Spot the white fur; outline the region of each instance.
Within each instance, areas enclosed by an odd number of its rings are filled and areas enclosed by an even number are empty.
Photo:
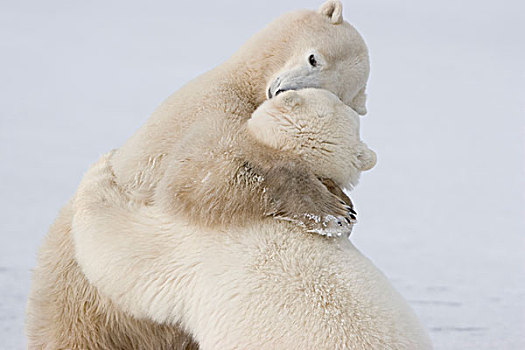
[[[361,171],[371,169],[376,163],[376,154],[361,141],[359,132],[360,118],[358,114],[339,100],[338,97],[326,90],[314,89],[304,89],[296,91],[287,91],[264,103],[253,113],[252,117],[248,122],[248,130],[261,142],[281,151],[290,151],[300,156],[318,176],[333,179],[341,188],[350,188],[356,186]]]
[[[426,333],[408,306],[378,270],[345,239],[330,239],[301,232],[289,224],[266,220],[257,227],[224,231],[197,229],[189,226],[180,218],[169,217],[150,207],[133,204],[115,184],[108,156],[103,157],[89,170],[81,184],[74,201],[73,232],[77,259],[90,282],[98,286],[99,291],[125,310],[139,317],[174,324],[179,324],[194,336],[202,349],[425,349],[431,347]]]
[[[330,45],[315,45],[307,40],[299,41],[293,49],[293,53],[286,61],[282,69],[275,73],[267,86],[267,97],[274,97],[279,91],[294,90],[305,88],[323,88],[331,91],[337,95],[347,104],[362,115],[366,114],[366,98],[365,89],[369,71],[368,50],[362,38],[354,31],[348,31],[345,36],[334,37],[329,40]],[[342,14],[342,2],[334,0],[328,0],[319,7],[318,13],[323,15],[334,25],[344,25]],[[345,48],[334,46],[337,41],[351,44]],[[315,67],[309,62],[312,55],[316,62]],[[341,59],[341,56],[347,54],[346,59]]]
[[[360,114],[364,114],[369,63],[366,45],[355,29],[342,19],[340,2],[330,0],[317,11],[298,11],[282,16],[252,38],[225,63],[191,81],[165,101],[139,130],[114,154],[102,157],[87,173],[70,205],[65,208],[49,232],[36,270],[28,308],[29,338],[35,348],[95,348],[104,332],[104,344],[111,344],[112,335],[118,332],[121,342],[129,339],[130,329],[137,330],[150,320],[172,324],[174,333],[179,324],[199,342],[202,349],[309,349],[427,349],[429,343],[425,333],[407,305],[391,287],[382,274],[345,239],[332,239],[304,233],[285,223],[266,220],[256,227],[226,231],[197,229],[186,224],[183,219],[167,215],[154,202],[154,192],[164,175],[177,143],[195,122],[211,118],[226,120],[233,129],[243,125],[266,98],[267,91],[318,87],[330,90]],[[149,344],[147,336],[158,335],[159,329],[151,326],[149,332],[140,333],[142,344]],[[319,64],[312,68],[307,59],[314,53]],[[124,321],[133,323],[133,327],[122,327]],[[70,233],[74,240],[74,248],[70,243]]]
[[[341,2],[329,0],[316,11],[295,11],[279,17],[251,38],[227,61],[183,86],[159,106],[147,121],[116,153],[111,161],[118,183],[138,197],[149,200],[157,184],[163,177],[172,153],[192,125],[207,118],[228,121],[230,128],[235,128],[248,120],[255,109],[266,100],[269,88],[274,96],[278,89],[295,89],[315,87],[329,90],[360,114],[366,113],[366,85],[369,73],[369,60],[367,46],[357,30],[341,18]],[[312,53],[316,53],[319,64],[315,67],[310,66],[308,58]]]

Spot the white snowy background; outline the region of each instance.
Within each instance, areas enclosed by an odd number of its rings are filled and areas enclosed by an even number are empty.
[[[384,271],[416,311],[429,330],[436,349],[525,349],[525,175],[525,31],[523,2],[471,0],[422,1],[350,0],[344,2],[344,16],[362,32],[370,48],[372,71],[369,87],[369,113],[362,121],[362,138],[379,154],[378,166],[364,176],[353,197],[361,217],[352,237],[354,243]],[[72,195],[84,171],[100,155],[120,145],[144,122],[150,112],[168,95],[189,80],[223,61],[254,33],[283,12],[299,8],[317,8],[322,0],[206,1],[47,1],[0,0],[0,349],[22,349],[26,345],[23,332],[24,306],[37,248],[60,207]]]

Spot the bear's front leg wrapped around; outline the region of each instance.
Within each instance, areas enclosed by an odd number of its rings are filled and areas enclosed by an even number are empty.
[[[186,218],[194,225],[210,227],[238,225],[248,225],[265,217],[274,217],[279,220],[290,221],[309,231],[331,236],[349,235],[356,217],[349,198],[329,179],[320,180],[309,168],[298,159],[281,154],[273,149],[273,156],[268,154],[269,150],[264,146],[239,142],[244,146],[223,144],[219,141],[215,150],[207,154],[183,152],[184,158],[171,162],[169,170],[157,189],[156,202],[169,212]],[[230,141],[234,143],[238,141],[239,135],[231,135]],[[238,153],[231,149],[243,151]]]
[[[67,283],[67,290],[51,296],[69,296],[74,301],[62,304],[66,310],[80,310],[86,317],[66,319],[61,337],[72,337],[65,326],[72,324],[81,329],[72,335],[90,335],[97,341],[109,341],[77,346],[55,346],[50,348],[109,349],[172,349],[199,348],[203,350],[218,349],[432,349],[428,336],[408,305],[397,293],[382,274],[344,237],[329,239],[307,233],[291,224],[267,218],[251,225],[226,229],[194,227],[183,218],[165,214],[153,204],[136,205],[131,203],[127,194],[118,187],[107,157],[103,158],[86,173],[67,213],[67,228],[71,233],[74,250],[69,250],[69,258],[62,262],[76,267],[49,271],[64,275],[59,281]],[[68,281],[72,273],[82,275],[81,283]],[[96,293],[93,305],[85,302],[94,296],[90,293]],[[53,290],[58,290],[65,283],[58,283]]]
[[[268,184],[267,189],[270,200],[271,215],[280,220],[295,222],[309,231],[329,236],[339,236],[343,234],[349,235],[356,220],[356,214],[349,199],[331,179],[320,179],[302,164],[293,162],[287,162],[283,164],[276,164],[266,171],[264,175],[264,182]]]
[[[172,214],[181,215],[194,224],[210,227],[238,225],[248,225],[270,216],[280,220],[290,221],[309,231],[329,236],[348,235],[357,218],[352,203],[341,189],[354,187],[361,171],[369,169],[375,164],[375,154],[359,139],[359,116],[328,91],[317,89],[305,89],[295,92],[285,92],[261,105],[247,123],[233,127],[211,115],[201,123],[195,123],[172,154],[180,155],[167,160],[169,168],[156,190],[155,202]],[[214,145],[213,149],[203,152],[209,145]]]

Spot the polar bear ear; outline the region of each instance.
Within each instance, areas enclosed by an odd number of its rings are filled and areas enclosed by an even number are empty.
[[[332,24],[338,24],[342,23],[343,19],[342,14],[342,5],[341,1],[335,0],[328,0],[320,6],[318,10],[318,13],[328,17],[330,20]]]
[[[366,87],[363,87],[352,100],[350,104],[350,107],[356,111],[359,115],[364,115],[367,113],[366,102],[366,93],[365,91]]]
[[[377,159],[376,153],[367,147],[364,143],[360,142],[357,146],[355,156],[353,163],[356,168],[361,171],[365,171],[371,169],[376,165]]]

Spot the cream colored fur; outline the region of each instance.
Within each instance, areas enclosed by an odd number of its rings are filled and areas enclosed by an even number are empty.
[[[263,103],[254,113],[246,126],[232,129],[225,120],[205,119],[192,125],[176,152],[179,157],[172,157],[163,179],[159,182],[153,202],[167,212],[187,218],[193,225],[219,228],[253,221],[257,223],[261,218],[269,216],[295,222],[311,231],[332,235],[348,233],[355,218],[355,213],[344,200],[345,195],[331,192],[321,179],[328,179],[334,183],[334,187],[348,188],[356,184],[360,172],[371,168],[375,163],[375,154],[359,139],[359,116],[329,91],[316,89],[303,89],[296,91],[288,91]],[[214,147],[208,151],[201,151],[210,145]]]
[[[270,219],[263,219],[259,225],[220,231],[197,229],[180,218],[167,215],[154,206],[145,206],[135,203],[115,185],[108,155],[101,158],[84,177],[75,199],[73,228],[77,259],[89,281],[127,313],[166,324],[178,324],[191,333],[202,349],[427,349],[431,347],[424,330],[408,306],[391,286],[383,275],[344,238],[329,239],[299,230],[296,226]]]
[[[174,163],[182,143],[187,142],[184,137],[197,122],[217,120],[224,123],[228,129],[236,130],[243,126],[257,107],[266,99],[270,89],[274,96],[279,90],[312,87],[324,88],[332,92],[361,114],[365,112],[365,97],[364,93],[369,72],[369,63],[367,47],[358,32],[349,24],[341,19],[341,2],[328,1],[317,11],[302,10],[289,13],[279,17],[245,43],[232,57],[219,66],[191,81],[162,103],[143,126],[119,149],[111,160],[117,182],[136,197],[148,201],[153,200],[158,183],[163,179],[167,168]],[[213,150],[214,144],[201,145],[201,154]],[[316,54],[316,67],[310,66],[309,56]],[[211,131],[202,129],[203,135]]]
[[[27,329],[29,349],[170,349],[195,348],[190,332],[203,349],[252,348],[335,348],[349,346],[356,348],[425,348],[427,343],[424,333],[406,305],[392,289],[382,275],[346,241],[306,234],[296,227],[269,219],[248,229],[215,230],[184,224],[188,218],[182,218],[155,204],[160,182],[168,182],[166,172],[184,149],[183,136],[199,121],[217,120],[230,130],[241,130],[255,109],[270,95],[275,96],[280,90],[316,87],[328,89],[361,114],[365,114],[365,91],[368,74],[368,53],[364,42],[352,26],[342,20],[341,3],[328,0],[318,11],[298,11],[282,16],[252,38],[225,63],[190,82],[165,101],[153,114],[144,126],[110,157],[104,157],[87,173],[72,203],[67,204],[51,228],[41,248],[27,307]],[[203,145],[202,152],[210,151],[214,145]],[[308,66],[312,53],[317,64]],[[74,220],[75,247],[71,231]]]
[[[410,309],[391,287],[381,273],[344,238],[328,239],[313,235],[284,222],[260,218],[255,224],[241,220],[236,225],[223,229],[205,229],[167,212],[158,204],[142,205],[117,186],[110,163],[111,155],[107,155],[91,168],[80,184],[74,203],[73,233],[77,259],[89,281],[123,310],[141,319],[151,319],[159,323],[181,325],[205,349],[424,349],[430,346],[425,333]],[[315,88],[284,93],[262,105],[248,122],[248,130],[258,141],[272,146],[275,152],[297,152],[315,173],[332,169],[342,177],[336,181],[347,184],[357,179],[344,172],[349,162],[354,176],[359,170],[370,168],[375,162],[375,155],[359,139],[359,117],[329,92]],[[367,152],[366,162],[354,155]],[[214,175],[207,174],[203,177],[208,181]],[[339,163],[342,158],[351,161]],[[231,166],[223,162],[222,167]]]
[[[298,91],[288,91],[275,98],[276,101],[270,100],[260,106],[248,121],[248,130],[261,142],[275,149],[296,154],[311,168],[316,175],[322,178],[330,178],[339,186],[343,188],[350,188],[356,186],[361,171],[370,170],[376,163],[376,155],[360,140],[359,129],[360,122],[359,115],[329,91],[316,89],[305,89]]]
[[[77,262],[71,236],[71,223],[73,215],[72,204],[68,203],[60,212],[41,248],[38,257],[38,264],[33,273],[33,279],[26,309],[26,329],[28,350],[82,350],[139,349],[165,350],[182,349],[199,349],[198,345],[176,325],[162,325],[154,322],[150,319],[139,319],[126,312],[107,297],[102,295],[98,289],[87,281]]]

